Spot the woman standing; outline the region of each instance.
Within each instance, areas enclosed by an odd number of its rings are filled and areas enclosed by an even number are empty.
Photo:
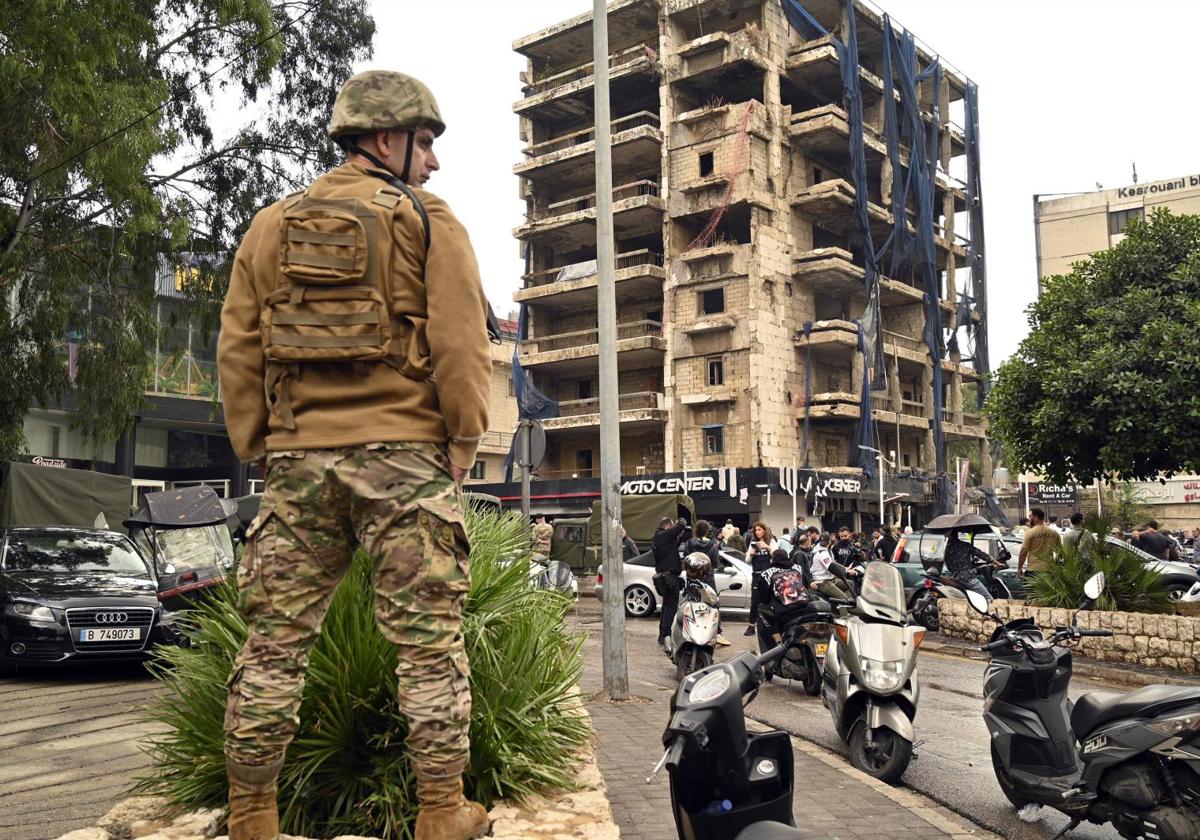
[[[770,568],[772,553],[777,549],[777,544],[769,527],[763,521],[757,521],[751,528],[749,543],[746,550],[747,560],[750,564],[755,577]],[[749,622],[745,635],[750,636],[755,635],[759,606],[758,586],[754,586],[752,581],[751,592],[751,604]]]

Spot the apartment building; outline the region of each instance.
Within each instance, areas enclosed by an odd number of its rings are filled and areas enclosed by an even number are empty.
[[[1074,263],[1113,246],[1123,238],[1125,226],[1132,220],[1146,218],[1158,208],[1166,208],[1175,213],[1200,213],[1200,174],[1189,174],[1162,180],[1068,195],[1034,196],[1035,236],[1039,295],[1044,277],[1069,273]]]
[[[489,428],[480,442],[475,463],[464,483],[471,484],[490,482],[502,482],[504,478],[504,462],[511,447],[513,435],[518,419],[518,413],[514,390],[512,361],[514,353],[518,324],[516,318],[511,317],[507,319],[497,318],[501,337],[500,342],[491,344],[492,370],[490,393]]]
[[[700,509],[711,516],[765,517],[786,524],[796,486],[826,488],[822,502],[807,493],[807,512],[858,525],[879,520],[878,490],[865,482],[851,447],[860,423],[872,424],[872,439],[892,460],[886,476],[891,521],[930,502],[939,446],[966,440],[987,476],[992,472],[982,421],[974,400],[987,354],[938,351],[942,389],[935,395],[934,361],[924,338],[926,287],[912,258],[880,262],[879,317],[885,376],[871,377],[870,416],[863,418],[864,354],[859,351],[859,326],[868,305],[866,255],[856,202],[856,183],[866,192],[866,215],[876,244],[900,228],[912,236],[920,224],[911,194],[903,207],[893,206],[897,185],[913,170],[911,132],[889,147],[883,14],[858,0],[803,0],[803,32],[780,0],[616,0],[609,5],[611,115],[622,473],[638,486],[708,487],[715,498]],[[527,219],[514,233],[526,251],[528,270],[514,300],[526,308],[527,330],[519,339],[520,362],[538,388],[559,402],[559,416],[545,421],[547,449],[540,494],[551,511],[599,471],[592,31],[589,13],[520,38],[513,48],[528,59],[516,112],[525,156],[515,167]],[[932,52],[916,44],[907,64],[917,80],[915,90],[933,190],[934,268],[940,318],[986,338],[982,245],[969,237],[967,185],[950,174],[963,171],[969,136],[950,117],[962,113],[970,80],[944,65],[927,79],[918,75],[936,62]],[[847,109],[841,47],[856,26],[863,125],[860,139]],[[855,155],[865,160],[865,179],[855,177]]]

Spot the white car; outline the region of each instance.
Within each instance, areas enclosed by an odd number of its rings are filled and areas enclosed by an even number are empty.
[[[742,552],[730,549],[722,549],[719,553],[719,566],[713,570],[722,613],[749,614],[752,573],[750,566],[746,563]],[[652,551],[624,562],[625,613],[631,617],[651,617],[659,610],[659,598],[653,586],[654,564]],[[594,593],[598,600],[603,597],[603,570],[597,573]]]

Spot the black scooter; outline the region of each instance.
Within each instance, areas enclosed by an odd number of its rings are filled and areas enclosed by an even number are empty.
[[[1047,641],[1032,622],[1024,618],[1005,624],[988,612],[984,598],[968,590],[965,595],[973,608],[1000,623],[983,651],[993,654],[984,676],[984,717],[991,736],[991,757],[1002,793],[1017,807],[1048,805],[1071,818],[1059,838],[1085,821],[1113,824],[1124,839],[1156,838],[1160,840],[1192,840],[1200,836],[1200,689],[1163,685],[1144,687],[1128,693],[1097,692],[1083,695],[1073,707],[1067,696],[1073,663],[1067,644],[1085,636],[1112,636],[1112,630],[1086,630],[1075,625],[1058,629]],[[1104,592],[1104,574],[1099,572],[1086,583],[1084,610]]]
[[[681,840],[815,840],[811,833],[794,827],[792,804],[794,763],[790,738],[787,732],[747,733],[743,706],[752,701],[765,678],[764,667],[783,656],[786,648],[781,645],[758,657],[749,652],[688,676],[682,681],[671,703],[672,717],[662,737],[666,751],[646,781],[650,782],[664,766],[668,769],[675,824]]]

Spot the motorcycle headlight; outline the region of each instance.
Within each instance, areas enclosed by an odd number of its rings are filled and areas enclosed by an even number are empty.
[[[864,682],[868,687],[878,691],[887,692],[893,691],[898,688],[903,677],[904,667],[904,660],[888,661],[879,661],[860,657],[860,664]]]
[[[53,622],[57,620],[52,609],[47,607],[29,603],[18,602],[6,606],[6,613],[11,616],[14,616],[34,621],[44,621]]]
[[[730,686],[730,677],[728,672],[724,667],[705,674],[695,683],[689,694],[691,702],[696,703],[708,702],[721,696]]]

